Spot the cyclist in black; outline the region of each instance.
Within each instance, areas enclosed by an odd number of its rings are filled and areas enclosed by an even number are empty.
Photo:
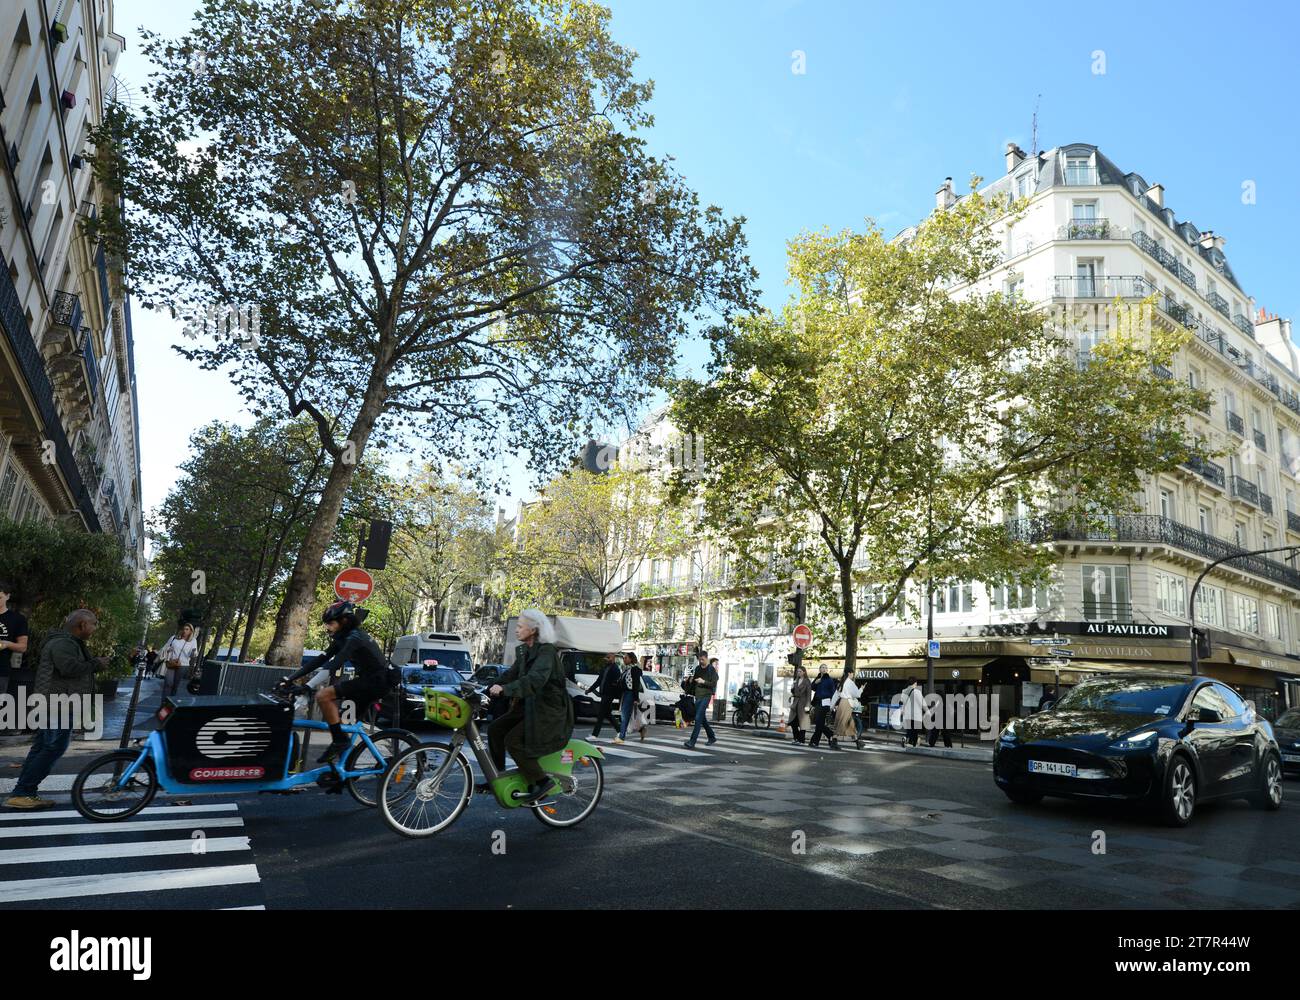
[[[329,724],[333,739],[319,759],[320,764],[332,762],[350,745],[350,739],[341,729],[339,702],[349,700],[360,706],[366,706],[385,695],[391,687],[389,666],[377,644],[360,626],[369,612],[359,609],[351,602],[337,601],[325,610],[322,619],[332,638],[325,653],[304,664],[302,669],[285,680],[288,685],[322,668],[349,663],[354,667],[355,677],[321,688],[315,696],[325,722]]]

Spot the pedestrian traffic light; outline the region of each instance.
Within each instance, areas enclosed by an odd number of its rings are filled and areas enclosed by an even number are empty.
[[[797,667],[801,665],[803,656],[803,650],[797,650],[794,652],[786,655],[787,662],[792,666]]]
[[[1211,656],[1212,652],[1212,645],[1208,631],[1197,628],[1193,630],[1195,638],[1196,650],[1198,659],[1205,659]]]
[[[381,570],[385,568],[390,542],[392,530],[392,522],[384,520],[371,521],[365,543],[365,553],[364,568]]]

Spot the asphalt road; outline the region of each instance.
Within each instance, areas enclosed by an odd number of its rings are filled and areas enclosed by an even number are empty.
[[[794,907],[821,910],[880,908],[1294,908],[1300,905],[1300,782],[1288,780],[1283,810],[1267,814],[1240,802],[1204,805],[1188,829],[1170,830],[1134,808],[1047,800],[1034,807],[1013,806],[994,786],[989,764],[876,750],[819,751],[721,726],[717,747],[686,752],[671,726],[656,726],[652,740],[609,749],[606,796],[590,820],[573,830],[551,831],[524,810],[503,810],[488,796],[476,796],[456,825],[427,841],[402,839],[349,797],[310,791],[289,796],[194,796],[182,805],[160,795],[151,809],[122,824],[87,824],[63,805],[43,815],[0,812],[0,908],[538,908]]]

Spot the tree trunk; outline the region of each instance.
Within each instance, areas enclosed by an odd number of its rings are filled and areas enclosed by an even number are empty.
[[[300,664],[307,631],[307,618],[314,600],[320,569],[339,517],[348,488],[356,472],[369,437],[379,416],[383,381],[377,368],[367,391],[366,399],[347,439],[353,447],[351,456],[343,454],[335,458],[303,544],[299,551],[282,604],[276,619],[276,630],[266,656],[266,663],[293,667]],[[343,457],[352,457],[353,462],[345,462]]]
[[[852,556],[839,564],[842,608],[845,621],[845,644],[844,667],[851,672],[856,672],[856,659],[859,628],[853,598],[852,563]]]

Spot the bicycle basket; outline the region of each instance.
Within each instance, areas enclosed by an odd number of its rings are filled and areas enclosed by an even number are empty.
[[[473,715],[468,702],[458,696],[429,688],[424,688],[425,704],[425,720],[452,729],[458,729],[464,727]]]

